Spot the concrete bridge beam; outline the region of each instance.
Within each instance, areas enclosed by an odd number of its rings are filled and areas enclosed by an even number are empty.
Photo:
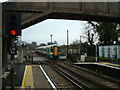
[[[11,2],[13,3],[9,3],[5,4],[6,10],[7,11],[12,11],[21,12],[22,14],[22,24],[23,28],[25,28],[32,25],[42,21],[42,20],[49,19],[64,19],[81,20],[88,20],[95,21],[106,20],[115,22],[119,22],[118,19],[120,19],[120,10],[119,12],[120,6],[120,2],[20,2]]]

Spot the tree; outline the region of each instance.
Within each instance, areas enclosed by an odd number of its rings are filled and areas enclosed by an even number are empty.
[[[58,44],[57,41],[54,41],[54,44]]]
[[[48,42],[47,45],[52,45],[54,43]]]
[[[100,44],[105,45],[109,45],[114,44],[115,41],[116,43],[117,45],[118,43],[118,41],[120,40],[118,40],[120,36],[120,28],[118,28],[119,26],[120,25],[116,23],[104,22],[97,22],[95,23],[91,22],[87,22],[93,27],[94,27],[94,31],[95,29],[98,34],[99,38],[99,40]]]
[[[38,46],[48,46],[44,43],[42,43]]]
[[[34,41],[30,44],[34,47],[38,46],[37,45],[37,42]]]
[[[48,42],[47,45],[58,44],[57,41],[53,41],[55,42]]]
[[[88,22],[85,26],[84,30],[84,34],[85,35],[81,36],[87,39],[87,43],[91,46],[95,45],[94,44],[98,39],[98,35],[93,25]],[[95,25],[95,22],[94,23]]]

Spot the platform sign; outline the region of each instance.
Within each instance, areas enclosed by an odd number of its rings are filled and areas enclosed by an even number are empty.
[[[17,53],[17,48],[13,47],[10,47],[9,54],[12,55],[16,55]]]

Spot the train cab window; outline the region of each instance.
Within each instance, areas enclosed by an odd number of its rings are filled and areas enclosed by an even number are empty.
[[[47,48],[46,51],[49,52],[49,48]]]
[[[58,52],[60,52],[61,51],[59,46],[58,48]]]
[[[51,52],[54,52],[54,47],[51,47]]]

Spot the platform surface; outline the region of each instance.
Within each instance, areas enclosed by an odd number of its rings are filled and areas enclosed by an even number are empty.
[[[120,69],[120,64],[117,64],[105,62],[78,62],[73,64],[95,64],[108,67],[118,69]]]
[[[45,88],[50,89],[52,89],[52,87],[49,83],[47,79],[44,75],[42,71],[39,67],[38,65],[26,65],[23,78],[22,83],[21,89],[24,90],[24,88],[28,88],[41,89]]]

